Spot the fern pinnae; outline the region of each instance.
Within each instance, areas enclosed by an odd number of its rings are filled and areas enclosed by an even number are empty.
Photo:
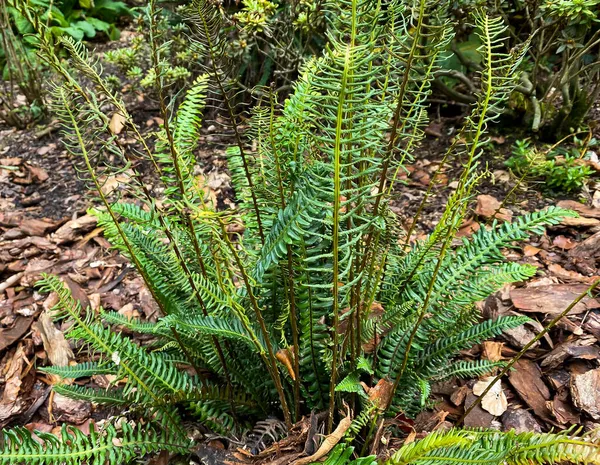
[[[76,365],[68,366],[55,366],[41,367],[37,368],[37,371],[58,376],[64,379],[67,378],[76,379],[86,377],[90,377],[94,375],[111,374],[115,374],[117,371],[113,365],[95,362],[84,362]]]
[[[176,453],[186,453],[189,447],[189,440],[181,438],[175,435],[166,428],[149,427],[140,423],[134,427],[124,422],[119,433],[114,426],[108,424],[103,431],[97,431],[92,423],[90,430],[90,435],[86,435],[76,428],[71,426],[62,426],[59,437],[49,433],[36,432],[39,443],[26,428],[16,428],[12,430],[2,432],[3,452],[0,456],[0,464],[5,465],[25,464],[30,465],[47,465],[51,464],[78,465],[84,462],[94,465],[101,465],[109,461],[116,463],[126,463],[137,457],[162,450],[166,450]],[[119,447],[114,446],[119,443]]]
[[[94,328],[94,324],[82,319],[80,315],[81,308],[74,300],[65,286],[58,278],[51,276],[44,276],[43,281],[39,284],[42,290],[55,292],[58,297],[58,302],[55,307],[56,310],[65,314],[75,323],[74,327],[71,331],[79,331],[85,335],[86,339],[102,350],[106,354],[114,354],[114,350],[107,343],[103,337],[106,336],[111,341],[111,334],[105,332],[101,335]],[[120,360],[119,366],[144,394],[154,401],[156,405],[162,405],[162,401],[149,384],[148,384],[138,375],[137,370],[130,366],[128,360]],[[172,425],[181,435],[185,435],[177,419],[169,414],[166,414]]]

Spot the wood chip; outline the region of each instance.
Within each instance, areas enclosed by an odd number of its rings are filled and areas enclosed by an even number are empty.
[[[552,264],[548,266],[548,270],[559,278],[564,281],[581,282],[590,285],[592,284],[600,278],[600,276],[585,276],[575,271],[570,271],[564,268],[558,264]]]
[[[570,388],[574,404],[591,416],[594,420],[600,420],[600,368],[581,374],[573,374]]]
[[[84,234],[94,229],[97,223],[97,218],[92,215],[86,215],[77,219],[69,221],[62,226],[52,235],[51,240],[58,245],[72,242],[79,238]]]
[[[569,398],[569,391],[565,388],[560,391],[554,398],[554,399],[547,404],[552,413],[559,423],[563,425],[579,425],[581,420],[578,412],[573,407],[572,403]]]
[[[529,411],[519,408],[513,409],[511,408],[503,415],[501,419],[504,431],[508,431],[513,430],[518,433],[542,432],[542,429],[540,425]]]
[[[561,219],[560,225],[564,226],[577,227],[591,227],[595,226],[600,225],[600,220],[595,218],[577,217],[565,217]]]
[[[0,351],[5,349],[20,339],[29,329],[33,321],[33,317],[17,317],[14,322],[12,326],[8,328],[4,328],[0,329]]]
[[[558,284],[556,285],[548,285],[536,287],[513,289],[510,293],[511,298],[515,307],[521,311],[526,312],[537,312],[555,316],[559,314],[563,311],[582,293],[587,290],[588,286],[584,285]],[[597,299],[586,297],[571,310],[570,314],[577,314],[585,312],[591,309],[600,308],[600,303]]]
[[[600,208],[590,207],[579,202],[571,200],[565,200],[558,202],[557,206],[564,209],[573,210],[580,214],[582,216],[588,218],[595,218],[600,219]]]
[[[492,423],[494,416],[481,408],[481,403],[480,405],[475,406],[464,419],[464,426],[474,428],[489,428]],[[464,406],[466,411],[469,407],[479,398],[471,392],[469,392],[466,397]]]
[[[586,336],[575,340],[567,341],[559,345],[553,350],[545,356],[540,365],[546,369],[555,369],[562,365],[567,359],[572,358],[591,360],[598,360],[600,357],[600,348],[594,344],[598,341],[592,336]]]
[[[581,258],[583,259],[595,257],[600,257],[600,232],[599,232],[589,237],[575,247],[569,251],[569,256],[576,258]]]
[[[509,373],[509,382],[517,392],[522,399],[533,409],[536,415],[546,421],[551,421],[551,413],[545,403],[551,399],[550,391],[542,379],[542,373],[537,364],[529,360],[521,359],[514,366],[514,370]]]

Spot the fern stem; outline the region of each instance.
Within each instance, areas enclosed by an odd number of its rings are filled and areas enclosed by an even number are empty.
[[[211,36],[211,31],[204,12],[202,8],[198,8],[198,15],[202,23],[202,27],[206,38],[208,51],[210,55],[210,64],[213,76],[218,86],[224,102],[225,103],[236,142],[239,149],[246,178],[250,192],[257,221],[258,229],[262,244],[264,244],[265,239],[261,216],[255,192],[254,184],[247,159],[240,131],[237,122],[233,106],[223,84],[219,70],[217,68],[217,62],[219,58],[215,54],[213,40]]]
[[[275,355],[273,349],[269,333],[251,285],[249,277],[243,265],[237,252],[229,239],[224,223],[219,219],[222,231],[223,238],[233,256],[242,277],[256,317],[258,322],[267,347],[268,360],[261,351],[261,354],[270,372],[280,399],[281,406],[283,411],[285,421],[288,429],[292,427],[291,417],[284,391]]]
[[[356,35],[356,0],[352,0],[352,32],[350,43],[346,48],[344,66],[338,100],[336,126],[334,151],[333,156],[334,171],[333,208],[333,244],[332,248],[333,258],[333,290],[332,294],[333,302],[333,352],[331,366],[331,378],[329,394],[329,403],[327,429],[328,434],[332,432],[335,401],[335,389],[337,378],[337,369],[339,353],[339,337],[338,333],[339,319],[339,233],[340,211],[341,183],[342,127],[344,120],[344,111],[345,93],[349,78],[348,71],[351,62],[352,50]]]
[[[292,335],[293,351],[294,391],[294,410],[295,420],[298,421],[300,412],[300,385],[299,362],[299,340],[297,320],[294,282],[293,255],[291,245],[287,243],[287,267],[288,277],[287,281],[288,297],[290,305],[290,323]],[[282,211],[286,206],[284,188],[282,177],[279,155],[275,141],[274,115],[275,109],[274,95],[272,89],[269,91],[270,108],[269,131],[269,138],[273,155],[275,162],[281,206]]]

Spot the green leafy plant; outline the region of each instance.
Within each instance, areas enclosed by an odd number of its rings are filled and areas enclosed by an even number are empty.
[[[57,37],[66,35],[78,40],[91,39],[96,37],[98,33],[102,33],[111,40],[117,40],[120,34],[116,24],[117,20],[125,16],[132,16],[132,11],[123,1],[107,0],[62,0],[55,2],[48,0],[30,0],[27,7],[40,11],[40,19],[46,23],[53,35]],[[10,10],[19,33],[25,37],[34,32],[30,23],[18,10],[14,8]],[[33,40],[30,36],[29,41]]]
[[[155,425],[147,430],[110,428],[89,438],[67,429],[61,446],[55,436],[43,435],[41,447],[22,428],[5,433],[0,464],[35,463],[44,447],[44,463],[124,463],[137,454],[160,449],[179,453],[191,445],[181,418],[186,414],[215,431],[232,434],[269,415],[282,416],[287,426],[312,411],[326,411],[327,451],[302,459],[305,464],[322,457],[343,437],[366,447],[380,418],[400,412],[412,417],[428,405],[431,383],[452,376],[478,376],[498,367],[499,363],[455,361],[459,351],[527,321],[522,316],[481,321],[474,304],[507,283],[531,278],[535,267],[506,262],[501,250],[574,213],[554,207],[479,232],[454,249],[452,244],[478,179],[477,161],[486,143],[485,128],[497,118],[516,81],[524,49],[502,54],[502,22],[479,12],[475,17],[484,59],[477,102],[445,157],[462,162],[465,168],[437,226],[428,238],[411,244],[412,229],[405,233],[390,206],[397,174],[417,148],[427,121],[426,102],[439,57],[450,36],[443,5],[395,1],[385,5],[369,0],[350,0],[326,4],[332,15],[329,44],[323,54],[309,61],[283,106],[269,89],[248,116],[245,131],[232,99],[237,91],[223,55],[222,13],[211,2],[197,1],[190,12],[195,43],[206,59],[205,73],[196,79],[177,110],[172,110],[165,92],[159,33],[150,29],[155,91],[165,124],[152,139],[143,136],[119,96],[112,93],[82,45],[63,37],[58,41],[70,54],[72,69],[56,57],[52,35],[37,19],[41,55],[64,79],[56,90],[57,112],[66,126],[66,143],[87,169],[88,180],[98,193],[99,207],[92,209],[111,244],[133,262],[163,314],[155,324],[128,319],[117,313],[82,309],[57,277],[45,277],[40,288],[57,296],[54,317],[71,323],[66,336],[88,350],[89,361],[80,366],[47,369],[66,378],[110,372],[116,381],[108,389],[98,390],[65,383],[54,388],[64,395],[127,408],[130,419]],[[504,435],[453,430],[404,447],[391,458],[391,463],[425,463],[474,457],[484,451],[489,463],[525,460],[541,463],[554,458],[591,462],[596,444],[559,435]],[[227,159],[238,204],[236,210],[218,211],[194,175],[195,157],[205,106],[219,102],[234,138]],[[127,151],[109,130],[110,114],[120,114],[131,137],[139,142],[140,152]],[[103,177],[127,169],[131,179],[119,195],[131,195],[130,200],[109,197],[102,189]],[[132,162],[142,157],[154,168],[164,190],[158,200]],[[141,347],[114,326],[154,336],[154,346]],[[349,461],[353,449],[338,447],[327,460],[331,464]],[[159,15],[155,3],[150,1],[149,16]],[[80,86],[79,74],[94,85]],[[372,463],[372,457],[350,463]]]
[[[506,165],[517,175],[535,180],[542,180],[544,189],[559,192],[574,192],[579,191],[594,172],[584,159],[588,147],[596,145],[596,140],[590,140],[582,150],[580,142],[576,138],[575,145],[569,150],[554,146],[549,149],[540,150],[528,141],[524,140],[517,140],[510,158],[506,161]]]
[[[0,67],[2,71],[0,78],[0,118],[9,125],[21,128],[43,116],[45,108],[39,76],[41,71],[39,62],[34,54],[14,32],[9,9],[4,1],[0,5]]]

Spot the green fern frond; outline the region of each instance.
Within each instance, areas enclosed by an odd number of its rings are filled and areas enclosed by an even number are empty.
[[[84,386],[62,384],[58,384],[53,386],[54,391],[69,398],[86,401],[98,404],[107,405],[127,406],[133,404],[132,399],[126,395],[123,389],[97,389]]]
[[[142,424],[132,427],[126,422],[122,422],[120,432],[110,423],[101,431],[97,431],[92,424],[88,436],[75,427],[63,426],[59,436],[40,432],[36,432],[39,441],[25,428],[17,428],[3,432],[0,448],[0,465],[79,465],[83,463],[90,465],[104,465],[108,463],[128,463],[139,457],[162,450],[166,450],[175,453],[186,453],[189,446],[189,440],[183,440],[166,428],[159,428]]]
[[[76,365],[66,366],[56,366],[42,367],[38,368],[38,371],[58,376],[64,379],[69,378],[74,379],[96,375],[111,374],[116,374],[117,370],[112,363],[84,362]]]
[[[443,380],[455,377],[465,379],[470,379],[483,376],[491,372],[496,368],[501,368],[505,366],[506,362],[492,362],[488,360],[466,361],[461,360],[450,364],[448,367],[444,368],[443,372],[436,379]]]
[[[429,465],[449,463],[463,463],[487,465],[509,465],[569,463],[578,464],[600,464],[600,450],[597,442],[589,439],[570,436],[568,431],[560,434],[544,433],[516,433],[512,431],[505,433],[453,429],[448,431],[434,431],[423,439],[404,446],[392,455],[385,465],[406,465],[410,464]]]

